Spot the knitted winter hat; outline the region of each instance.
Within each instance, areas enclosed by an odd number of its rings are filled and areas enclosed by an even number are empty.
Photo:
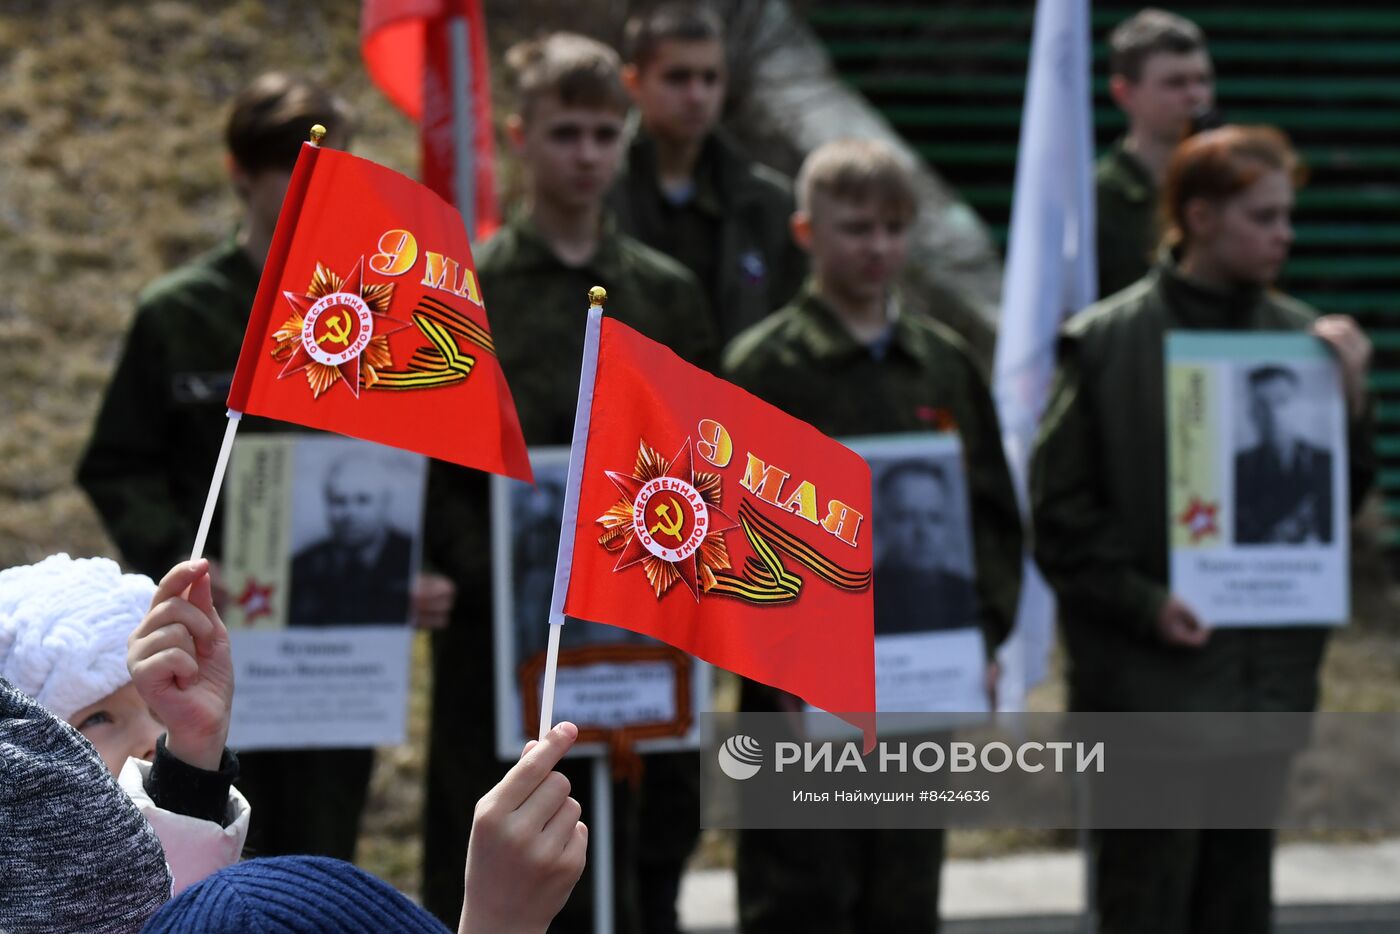
[[[77,731],[0,678],[0,930],[13,934],[37,932],[91,932],[95,934],[124,934],[139,931],[146,920],[171,897],[172,884],[160,840],[89,744]]]
[[[446,934],[447,930],[438,920],[378,878],[346,862],[318,856],[282,856],[248,860],[219,871],[186,890],[152,917],[142,934],[179,934],[196,931],[206,934],[396,934]]]
[[[149,577],[122,573],[116,562],[105,558],[75,559],[58,553],[38,563],[0,571],[0,675],[64,720],[131,681],[126,666],[126,640],[147,612],[156,587]]]

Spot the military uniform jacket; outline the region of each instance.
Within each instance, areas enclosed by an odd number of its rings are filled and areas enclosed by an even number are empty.
[[[563,265],[526,219],[515,219],[503,226],[476,254],[478,278],[499,360],[509,384],[527,446],[564,445],[571,441],[581,370],[589,288],[599,284],[609,292],[605,313],[671,348],[689,361],[711,366],[719,345],[695,279],[680,264],[615,231],[608,222],[595,256],[579,268]],[[435,461],[430,469],[425,548],[430,564],[455,580],[459,591],[454,615],[489,632],[490,564],[487,480],[483,473]]]
[[[721,360],[723,376],[834,437],[930,431],[955,427],[961,438],[966,464],[977,580],[978,618],[989,652],[1007,637],[1015,620],[1022,570],[1022,528],[1016,498],[1004,457],[996,413],[985,380],[961,340],[941,325],[912,313],[899,314],[882,360],[854,339],[835,314],[808,289],[792,304],[735,338]]]
[[[1095,171],[1097,216],[1096,228],[1099,298],[1105,298],[1134,283],[1148,272],[1160,237],[1156,186],[1147,168],[1125,149],[1120,139],[1097,163]]]
[[[1071,705],[1080,710],[1310,710],[1316,703],[1318,669],[1327,632],[1319,627],[1216,629],[1201,650],[1167,647],[1157,637],[1154,624],[1168,596],[1167,453],[1164,399],[1164,337],[1169,330],[1297,331],[1309,328],[1316,314],[1308,307],[1281,294],[1252,289],[1221,293],[1183,279],[1169,261],[1130,288],[1083,311],[1065,326],[1059,346],[1059,367],[1033,457],[1031,484],[1036,560],[1056,593],[1070,662]],[[1363,499],[1375,473],[1368,418],[1349,426],[1352,509]]]
[[[225,402],[259,280],[259,270],[232,238],[152,284],[140,297],[134,320],[77,471],[78,484],[87,492],[128,566],[157,579],[190,553],[226,425]],[[246,417],[239,431],[285,430],[278,422]],[[216,511],[207,552],[217,557],[221,544],[221,517]]]
[[[769,168],[742,158],[722,137],[712,134],[706,141],[696,167],[693,202],[678,208],[668,203],[658,183],[654,142],[640,132],[629,149],[627,162],[609,199],[624,232],[685,264],[701,282],[721,337],[727,340],[792,299],[806,276],[806,257],[791,239],[788,225],[795,206],[787,179]]]

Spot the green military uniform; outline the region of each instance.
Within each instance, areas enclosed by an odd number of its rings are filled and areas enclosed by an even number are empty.
[[[78,482],[91,498],[127,565],[158,580],[176,563],[189,557],[226,425],[225,402],[259,280],[260,271],[233,239],[152,284],[141,296],[132,326],[78,470]],[[373,761],[369,748],[240,753],[240,788],[254,808],[246,850],[250,854],[317,853],[351,860]],[[248,416],[240,427],[240,433],[290,430],[285,424]],[[221,550],[221,510],[215,511],[206,553],[216,558]]]
[[[694,171],[694,188],[686,199],[671,199],[658,184],[655,143],[641,131],[630,147],[626,164],[609,199],[624,232],[681,262],[695,274],[706,294],[720,336],[727,340],[792,299],[806,272],[806,257],[792,240],[788,225],[795,206],[787,178],[764,166],[745,159],[723,137],[712,133],[705,142]]]
[[[589,287],[600,284],[609,292],[605,313],[665,344],[693,363],[713,360],[718,344],[697,283],[684,267],[606,225],[596,254],[580,267],[564,265],[526,220],[517,219],[507,224],[477,252],[477,270],[498,357],[509,382],[527,445],[567,445],[571,440],[581,366]],[[436,462],[430,473],[427,554],[433,563],[456,582],[458,595],[451,625],[434,636],[434,686],[425,819],[424,894],[426,906],[446,922],[454,924],[461,906],[465,854],[475,802],[501,778],[508,765],[496,760],[490,734],[494,710],[489,508],[485,475]],[[551,931],[591,930],[591,883],[587,871]],[[619,930],[628,930],[635,899],[633,874],[627,871],[627,839],[618,840]],[[584,762],[569,762],[563,768],[584,808],[590,807],[590,775]],[[616,807],[618,833],[628,834],[628,807]]]
[[[1135,285],[1073,317],[1062,334],[1058,372],[1033,459],[1031,485],[1037,562],[1056,593],[1069,659],[1070,709],[1085,711],[1305,711],[1314,708],[1327,629],[1317,627],[1217,629],[1200,650],[1167,647],[1158,638],[1154,625],[1168,596],[1167,455],[1163,377],[1164,336],[1171,330],[1298,331],[1311,326],[1313,310],[1283,295],[1250,288],[1221,293],[1183,278],[1169,260]],[[1105,932],[1268,931],[1270,835],[1259,831],[1155,832],[1101,834],[1099,896],[1101,930]],[[1355,508],[1364,496],[1375,473],[1368,419],[1350,425],[1351,492]]]
[[[723,354],[723,374],[767,401],[836,437],[926,431],[955,426],[964,447],[973,530],[979,617],[989,654],[1006,638],[1014,622],[1022,568],[1022,529],[993,403],[984,379],[961,340],[937,323],[912,314],[899,314],[886,340],[874,347],[857,343],[831,309],[807,289],[791,305],[737,337]],[[741,831],[738,868],[741,924],[744,932],[812,931],[935,931],[944,835],[939,831]],[[776,709],[771,689],[745,681],[742,704],[745,710]]]
[[[802,283],[807,259],[791,238],[788,225],[795,207],[788,179],[773,170],[743,158],[727,140],[714,132],[705,140],[694,170],[694,188],[683,198],[670,197],[659,185],[655,142],[641,129],[629,149],[626,164],[610,197],[624,231],[685,265],[699,280],[721,339],[726,340],[788,302]],[[670,934],[678,929],[676,902],[681,874],[699,835],[699,763],[695,752],[646,755],[638,802],[641,824],[651,829],[640,842],[639,881],[642,917],[647,934]]]
[[[1097,163],[1095,171],[1097,216],[1096,221],[1097,255],[1100,299],[1106,297],[1136,282],[1149,270],[1161,236],[1158,214],[1157,187],[1148,169],[1134,156],[1125,149],[1123,140],[1119,140]]]

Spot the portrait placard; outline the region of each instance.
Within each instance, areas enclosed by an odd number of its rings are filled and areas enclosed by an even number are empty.
[[[873,514],[876,698],[878,712],[985,712],[990,708],[985,686],[986,657],[984,640],[978,622],[975,562],[962,442],[956,432],[843,439],[843,443],[861,455],[872,468]],[[824,724],[849,730],[835,718],[809,717],[809,731],[826,736]]]
[[[237,749],[370,746],[404,741],[411,632],[408,627],[411,582],[419,566],[427,461],[422,456],[334,435],[275,434],[244,437],[234,449],[224,487],[224,546],[221,570],[230,599],[222,615],[230,631],[238,686],[232,713],[230,745]]]
[[[1348,462],[1345,407],[1338,364],[1319,338],[1301,333],[1176,332],[1166,342],[1166,388],[1171,588],[1211,626],[1340,625],[1349,617]]]
[[[498,756],[507,762],[517,759],[523,743],[537,735],[551,599],[563,512],[569,448],[531,448],[530,459],[536,482],[534,486],[498,476],[491,477],[495,665]],[[699,737],[696,713],[709,709],[710,666],[681,651],[642,634],[570,617],[562,628],[553,718],[572,721],[580,728],[580,739],[569,755],[603,756],[619,735],[641,752],[697,748]]]

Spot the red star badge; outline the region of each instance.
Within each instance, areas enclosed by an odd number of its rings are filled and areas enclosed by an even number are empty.
[[[254,579],[249,578],[242,593],[237,599],[237,603],[243,611],[245,623],[250,624],[260,617],[272,615],[272,586],[258,584]]]
[[[1177,520],[1186,527],[1191,533],[1193,544],[1205,538],[1219,535],[1219,528],[1216,521],[1219,508],[1218,503],[1205,503],[1197,497],[1193,497],[1190,504]]]

